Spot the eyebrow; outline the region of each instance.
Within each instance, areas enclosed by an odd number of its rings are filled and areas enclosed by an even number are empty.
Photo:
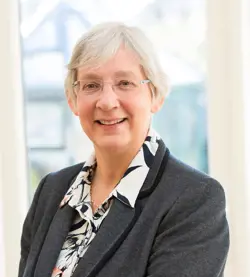
[[[136,75],[131,71],[119,71],[115,72],[114,76],[117,77],[124,77],[122,76],[131,77],[136,77]]]
[[[131,77],[135,78],[137,76],[131,71],[127,71],[119,70],[121,71],[116,71],[114,74],[114,76],[115,78],[120,77]],[[81,77],[80,79],[84,78],[85,79],[102,79],[103,77],[98,74],[92,73],[87,73],[79,76]]]
[[[87,79],[101,79],[101,76],[97,74],[93,73],[89,73],[81,75],[80,74],[80,79],[84,79],[82,78]]]

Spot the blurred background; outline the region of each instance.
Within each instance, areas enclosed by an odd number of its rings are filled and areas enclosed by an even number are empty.
[[[0,276],[7,277],[16,276],[20,248],[19,243],[22,223],[40,179],[46,174],[86,159],[92,150],[91,143],[82,131],[78,119],[73,116],[66,103],[63,86],[66,67],[73,47],[78,38],[93,25],[105,21],[122,21],[130,25],[136,25],[146,32],[154,44],[163,66],[171,81],[171,93],[160,112],[154,117],[153,124],[175,156],[194,167],[213,176],[221,182],[226,192],[231,233],[231,247],[225,277],[250,277],[249,256],[249,194],[250,114],[249,78],[250,70],[250,27],[250,0],[88,0],[10,0],[6,3],[0,2],[0,76],[1,80],[0,117],[0,254]]]

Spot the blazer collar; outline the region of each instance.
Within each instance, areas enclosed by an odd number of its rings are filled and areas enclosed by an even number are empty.
[[[168,149],[165,145],[162,139],[159,139],[158,144],[159,142],[159,146],[156,153],[151,169],[150,169],[142,187],[140,192],[138,196],[138,200],[149,195],[155,188],[160,180],[166,166],[170,153]]]
[[[114,202],[108,215],[102,224],[96,236],[90,245],[88,249],[84,255],[80,260],[78,265],[72,277],[79,277],[86,276],[84,277],[96,276],[96,273],[99,271],[101,267],[109,258],[119,246],[122,241],[123,241],[134,224],[137,217],[136,209],[133,209],[114,198]]]
[[[38,259],[35,272],[34,273],[34,277],[51,277],[52,272],[55,265],[57,261],[58,257],[63,245],[72,225],[76,212],[73,208],[66,204],[62,209],[58,209],[52,221],[46,237]]]

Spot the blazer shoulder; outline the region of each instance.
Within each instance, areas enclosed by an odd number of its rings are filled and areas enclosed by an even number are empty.
[[[224,192],[219,182],[206,174],[195,169],[189,166],[170,155],[166,168],[160,183],[160,188],[157,194],[157,201],[153,201],[155,206],[157,202],[157,214],[153,216],[160,219],[160,223],[157,227],[157,232],[152,249],[152,253],[148,265],[148,276],[164,276],[164,272],[169,272],[169,276],[190,276],[195,277],[222,276],[223,271],[229,246],[229,230],[226,216]]]
[[[50,173],[43,178],[39,184],[37,188],[31,204],[30,210],[33,215],[32,217],[38,221],[37,224],[38,225],[40,220],[48,207],[49,205],[57,207],[70,186],[77,175],[80,171],[84,163],[80,163],[75,165],[67,167],[55,172]]]
[[[195,169],[170,155],[168,163],[166,167],[165,172],[161,181],[161,198],[168,199],[171,203],[170,207],[166,200],[163,205],[165,213],[167,208],[166,218],[172,217],[174,223],[185,221],[189,221],[190,216],[193,215],[193,222],[201,220],[200,221],[203,227],[204,226],[203,222],[206,218],[220,216],[225,224],[224,226],[227,226],[225,216],[226,199],[224,190],[221,184],[217,180],[202,172],[196,169]]]
[[[36,199],[35,198],[39,199],[38,204],[43,202],[43,204],[48,202],[48,198],[54,197],[54,192],[63,196],[65,194],[77,175],[80,171],[84,164],[85,163],[80,163],[62,169],[48,174],[44,177],[38,186],[34,199]],[[39,198],[38,196],[36,197],[36,193],[37,195],[39,191]]]
[[[165,170],[166,174],[165,176],[168,176],[168,178],[175,179],[179,186],[183,186],[183,188],[192,189],[203,189],[209,187],[212,191],[216,191],[224,195],[224,190],[221,184],[215,179],[207,174],[196,169],[192,167],[181,161],[172,155],[170,154],[168,162]]]
[[[62,178],[73,177],[78,173],[79,173],[84,164],[84,162],[70,166],[66,167],[57,171],[52,172],[48,174],[47,179],[50,178],[55,179],[59,178],[60,179]]]

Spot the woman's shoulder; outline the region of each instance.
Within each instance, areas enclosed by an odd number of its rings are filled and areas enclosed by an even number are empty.
[[[163,180],[172,180],[174,184],[181,188],[185,190],[191,191],[195,191],[196,189],[203,190],[209,190],[214,193],[218,193],[224,196],[224,190],[220,182],[206,173],[199,170],[193,167],[178,159],[170,153],[167,165],[165,169],[165,173],[163,176]]]
[[[225,208],[226,202],[224,189],[218,181],[205,173],[198,170],[190,166],[171,155],[170,155],[165,171],[159,184],[158,201],[166,214],[168,215],[168,219],[171,217],[174,223],[181,222],[190,222],[189,219],[193,222],[195,222],[205,227],[204,222],[211,218],[210,224],[217,215],[224,218],[219,220],[224,220],[225,216]],[[159,201],[159,199],[164,199],[164,201]]]
[[[48,178],[56,179],[61,178],[70,177],[74,176],[79,173],[82,168],[84,164],[84,162],[76,164],[75,164],[61,169],[57,171],[54,171],[48,174],[47,177]]]
[[[206,173],[195,168],[180,160],[171,154],[170,153],[169,157],[166,170],[169,171],[169,174],[173,174],[184,179],[191,179],[196,182],[213,182],[218,183],[218,181]]]
[[[34,196],[33,203],[37,198],[38,202],[44,202],[48,201],[48,198],[53,197],[54,193],[59,194],[64,195],[77,175],[80,171],[84,164],[85,163],[80,163],[70,166],[66,167],[57,171],[56,171],[49,173],[45,176],[44,176],[38,185]]]

